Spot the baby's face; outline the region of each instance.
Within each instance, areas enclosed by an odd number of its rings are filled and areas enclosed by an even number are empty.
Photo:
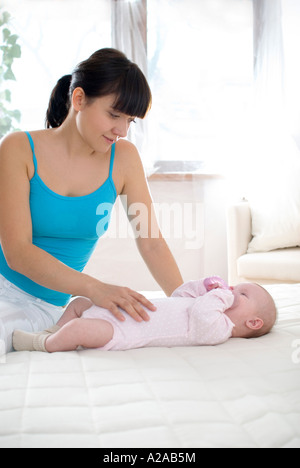
[[[231,288],[234,296],[234,302],[231,308],[226,311],[231,319],[234,321],[247,319],[252,317],[258,315],[262,307],[266,302],[269,298],[268,293],[262,288],[258,285],[250,283],[243,283]]]

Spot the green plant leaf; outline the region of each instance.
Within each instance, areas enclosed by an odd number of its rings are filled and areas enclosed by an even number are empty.
[[[7,80],[11,80],[16,81],[16,80],[15,76],[10,67],[9,67],[5,73],[4,74],[4,79]]]
[[[6,29],[3,29],[2,33],[4,42],[8,42],[7,41],[9,38],[11,34],[9,30],[10,29],[4,28]]]
[[[0,20],[0,27],[4,26],[3,25],[8,23],[11,17],[11,15],[7,12],[3,12],[1,17]]]
[[[7,89],[5,90],[0,94],[1,98],[2,99],[3,99],[8,102],[11,102],[11,91]]]
[[[6,80],[17,80],[13,72],[12,67],[15,59],[21,58],[21,47],[17,42],[20,37],[16,34],[12,34],[9,25],[11,16],[7,11],[2,12],[0,6],[0,32],[2,29],[2,42],[0,34],[0,85],[1,89],[0,96],[0,139],[9,132],[18,130],[15,124],[21,122],[21,111],[12,109],[6,108],[11,101],[11,90],[3,88],[3,82]]]
[[[21,48],[18,44],[14,44],[12,47],[10,52],[13,58],[20,58],[21,56]]]

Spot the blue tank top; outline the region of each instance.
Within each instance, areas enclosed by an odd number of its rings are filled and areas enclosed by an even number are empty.
[[[33,238],[33,244],[47,252],[66,265],[78,271],[83,271],[95,248],[98,240],[107,230],[111,215],[112,209],[117,197],[116,189],[112,177],[115,152],[115,143],[112,147],[109,172],[109,176],[102,186],[94,192],[85,196],[73,197],[62,196],[49,189],[39,176],[33,140],[30,134],[26,132],[32,149],[35,172],[30,182],[30,207],[32,220]],[[0,247],[0,272],[5,278],[24,291],[51,304],[58,306],[63,306],[67,304],[71,296],[63,293],[48,289],[34,282],[25,276],[18,273],[9,268],[5,259],[1,246]]]

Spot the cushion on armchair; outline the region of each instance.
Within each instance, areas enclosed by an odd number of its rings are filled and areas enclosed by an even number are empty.
[[[237,261],[237,270],[238,276],[251,280],[255,280],[259,279],[264,280],[269,280],[281,282],[287,282],[291,283],[300,281],[300,248],[292,248],[288,249],[276,250],[271,252],[267,252],[248,254],[241,256]]]
[[[259,196],[249,199],[252,218],[252,234],[253,238],[250,243],[248,249],[248,253],[261,252],[267,252],[275,250],[300,246],[300,156],[297,152],[297,155],[291,164],[282,165],[276,168],[271,169],[269,176],[266,179],[264,189]]]
[[[252,232],[253,238],[250,243],[248,249],[248,253],[261,252],[266,252],[278,249],[300,246],[300,193],[298,203],[294,199],[278,201],[276,204],[268,205],[263,203],[259,205],[251,204],[252,222]]]

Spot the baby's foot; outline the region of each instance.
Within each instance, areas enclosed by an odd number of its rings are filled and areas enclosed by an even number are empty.
[[[30,333],[20,330],[15,330],[13,334],[13,346],[16,351],[40,351],[47,352],[45,347],[45,343],[47,339],[52,333],[40,332],[42,333]]]

